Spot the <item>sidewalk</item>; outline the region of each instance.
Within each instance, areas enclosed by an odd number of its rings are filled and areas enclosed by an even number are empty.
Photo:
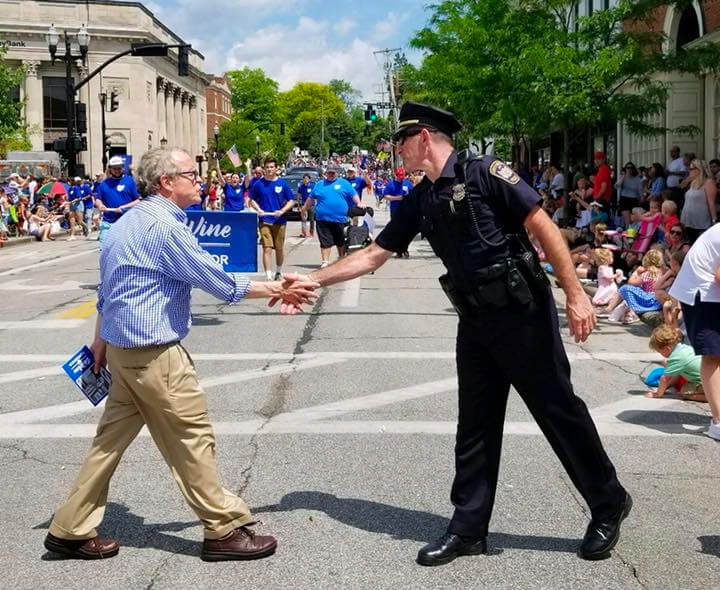
[[[34,236],[24,236],[22,237],[8,237],[7,241],[3,244],[0,250],[10,247],[28,244],[37,241]],[[57,233],[52,236],[58,238],[62,238],[69,235],[69,229],[64,229]]]

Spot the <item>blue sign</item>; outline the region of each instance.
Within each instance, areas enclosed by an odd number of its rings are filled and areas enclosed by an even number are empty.
[[[257,213],[253,210],[246,210],[233,212],[202,210],[187,210],[187,224],[203,249],[209,252],[217,262],[221,264],[226,272],[257,272]]]

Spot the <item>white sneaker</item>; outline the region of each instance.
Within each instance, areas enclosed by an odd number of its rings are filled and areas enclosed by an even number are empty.
[[[320,266],[320,268],[324,268],[328,266],[329,264],[329,262],[325,261],[323,261]]]
[[[77,238],[73,235],[71,235],[68,239],[67,241],[75,241]]]
[[[720,441],[720,423],[716,423],[711,421],[711,423],[707,431],[704,432],[705,435],[715,440]]]

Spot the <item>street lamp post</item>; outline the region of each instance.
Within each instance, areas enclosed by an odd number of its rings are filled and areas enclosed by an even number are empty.
[[[215,152],[214,157],[216,161],[219,161],[219,135],[220,129],[219,127],[216,123],[213,128],[214,137],[215,145]]]
[[[76,39],[79,49],[79,55],[73,53],[72,39],[65,30],[63,34],[65,46],[65,55],[57,55],[57,48],[59,40],[59,34],[53,25],[49,28],[46,38],[52,63],[57,59],[64,61],[66,68],[65,77],[67,117],[67,136],[65,148],[68,162],[68,175],[72,177],[76,175],[77,163],[76,153],[80,142],[76,140],[75,125],[75,89],[72,77],[72,67],[77,60],[84,60],[88,51],[90,36],[84,23],[76,34]]]
[[[204,159],[205,148],[204,146],[200,148],[200,152],[196,157],[196,162],[198,163],[199,171],[199,175],[201,179],[202,177],[203,172],[202,167]]]
[[[160,141],[160,145],[162,148],[166,148],[168,143],[168,141],[164,136]]]
[[[260,166],[260,147],[261,139],[259,135],[256,135],[255,139],[256,147],[256,166]]]

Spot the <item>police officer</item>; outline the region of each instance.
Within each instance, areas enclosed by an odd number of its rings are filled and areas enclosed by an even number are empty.
[[[566,244],[557,228],[541,208],[541,198],[505,164],[492,157],[467,158],[454,150],[451,136],[462,128],[452,113],[420,103],[408,102],[402,106],[399,126],[393,138],[407,168],[425,170],[425,179],[403,200],[391,220],[371,246],[309,276],[324,286],[374,271],[395,253],[403,252],[421,230],[448,270],[440,282],[459,314],[456,359],[458,375],[459,412],[455,454],[456,473],[450,496],[455,510],[446,533],[420,550],[417,560],[422,565],[443,565],[462,555],[486,553],[486,538],[496,491],[506,404],[511,385],[518,391],[590,509],[592,518],[578,552],[584,559],[605,559],[619,539],[621,521],[629,514],[633,500],[618,481],[613,464],[606,455],[585,403],[573,394],[569,363],[562,343],[554,299],[525,234],[528,229],[541,243],[565,292],[568,324],[577,342],[586,340],[596,321],[588,298],[578,283]]]

